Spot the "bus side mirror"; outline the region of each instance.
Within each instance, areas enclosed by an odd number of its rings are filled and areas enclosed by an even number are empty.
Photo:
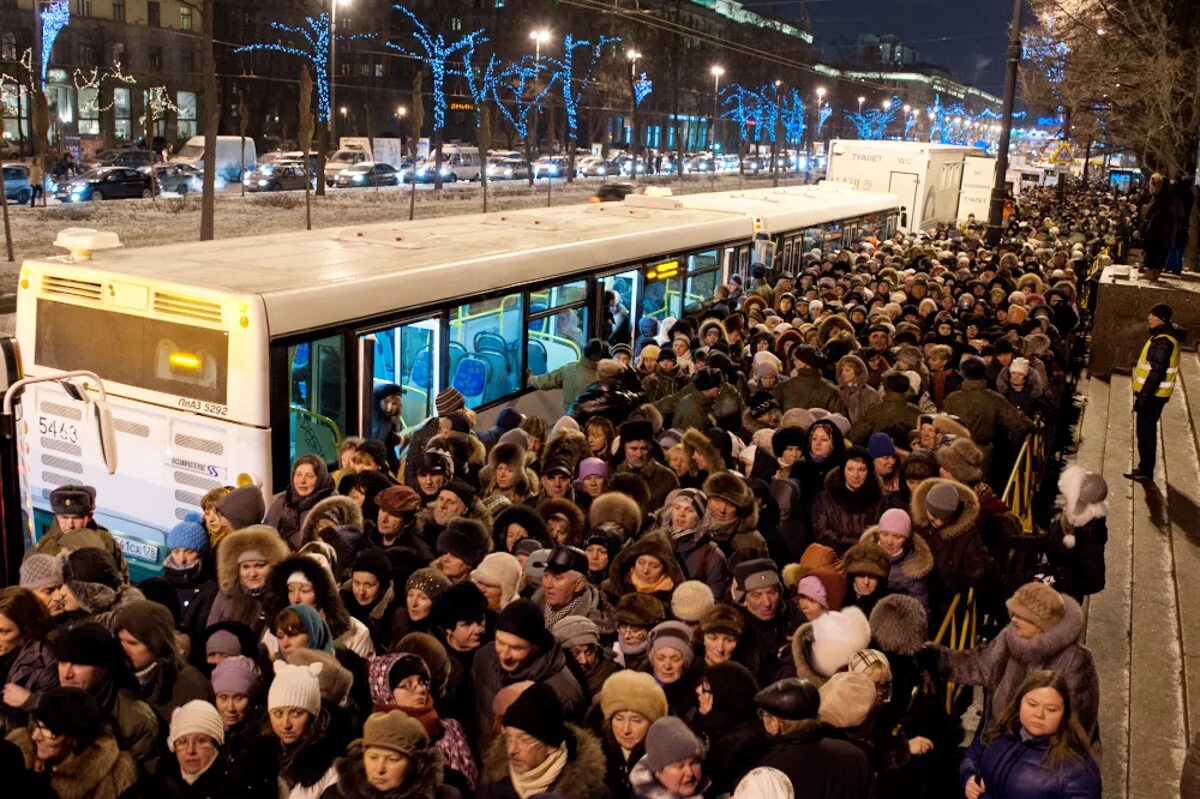
[[[101,453],[107,473],[111,475],[116,473],[118,465],[118,457],[115,431],[111,409],[104,400],[94,399],[91,403],[98,433]]]
[[[0,397],[11,385],[24,378],[23,367],[18,341],[12,337],[0,337]]]

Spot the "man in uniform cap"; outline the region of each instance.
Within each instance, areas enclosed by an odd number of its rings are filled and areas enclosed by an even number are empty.
[[[71,552],[84,548],[95,548],[106,552],[117,566],[124,578],[128,581],[128,567],[120,547],[107,530],[96,523],[93,516],[95,509],[96,489],[90,486],[78,485],[60,486],[51,492],[50,501],[54,522],[33,547],[26,551],[24,558],[36,553],[54,556],[64,552]]]

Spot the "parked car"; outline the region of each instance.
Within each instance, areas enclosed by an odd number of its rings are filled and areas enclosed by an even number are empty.
[[[487,175],[490,180],[516,180],[529,178],[531,166],[520,154],[506,155],[498,157],[492,157],[488,158]]]
[[[339,187],[386,186],[400,185],[400,174],[391,164],[372,162],[363,162],[344,169],[336,176],[334,186]]]
[[[175,193],[183,196],[189,193],[203,191],[203,171],[189,164],[169,164],[150,167],[145,167],[139,170],[147,174],[153,169],[160,193],[165,192]]]
[[[576,165],[576,171],[577,175],[591,177],[603,177],[610,174],[610,167],[607,161],[600,157],[594,156],[588,156],[577,160]]]
[[[14,201],[19,204],[28,204],[32,194],[32,188],[29,178],[29,168],[22,164],[4,164],[3,169],[3,178],[6,197],[8,201]]]
[[[137,168],[150,166],[155,163],[156,159],[155,153],[149,150],[134,148],[120,148],[100,151],[96,157],[84,162],[84,168],[91,169],[102,167],[128,167]]]
[[[538,159],[533,163],[534,175],[535,178],[556,178],[566,176],[568,168],[568,159],[564,156],[545,156]]]
[[[247,191],[254,192],[292,190],[303,190],[305,186],[305,172],[303,163],[299,161],[278,161],[271,163],[263,164],[245,177],[243,182]],[[315,164],[309,168],[309,185],[315,187]]]
[[[327,156],[324,172],[324,178],[328,186],[334,186],[337,178],[343,170],[355,165],[363,163],[368,161],[368,154],[362,147],[351,147],[337,150]]]
[[[60,188],[55,195],[61,202],[77,202],[138,197],[150,199],[153,195],[149,175],[133,168],[119,167],[101,167],[86,172]]]

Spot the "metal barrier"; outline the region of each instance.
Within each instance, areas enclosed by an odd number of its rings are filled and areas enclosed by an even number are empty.
[[[950,650],[965,650],[975,647],[977,628],[977,608],[974,588],[969,588],[965,596],[960,592],[953,597],[937,633],[934,639],[934,643],[947,646]],[[953,705],[965,687],[948,681],[946,688],[945,702],[947,713],[952,712]]]
[[[1024,532],[1028,534],[1034,533],[1033,503],[1034,496],[1046,459],[1047,434],[1039,419],[1038,425],[1032,433],[1027,435],[1019,451],[1002,496],[1010,511],[1020,520]]]

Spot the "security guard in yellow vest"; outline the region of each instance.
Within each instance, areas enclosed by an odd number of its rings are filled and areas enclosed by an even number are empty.
[[[1178,381],[1181,347],[1187,332],[1171,323],[1173,308],[1161,303],[1153,307],[1148,316],[1149,337],[1134,368],[1133,381],[1136,440],[1139,460],[1135,469],[1123,475],[1129,480],[1152,481],[1155,468],[1159,418]]]

